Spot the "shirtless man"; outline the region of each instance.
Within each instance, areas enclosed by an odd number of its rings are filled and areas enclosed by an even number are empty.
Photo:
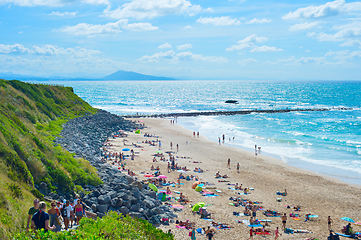
[[[229,157],[228,159],[228,164],[227,165],[229,169],[230,167],[230,163],[231,161]]]
[[[283,230],[285,230],[286,226],[287,217],[285,212],[284,215],[281,217],[283,226]]]

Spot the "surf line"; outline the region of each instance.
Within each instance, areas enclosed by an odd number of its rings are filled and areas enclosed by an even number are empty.
[[[172,113],[158,114],[146,115],[142,115],[142,117],[158,118],[175,117],[189,117],[200,116],[221,115],[244,115],[254,113],[278,113],[299,112],[309,112],[322,111],[339,110],[343,111],[348,110],[352,110],[352,108],[346,108],[343,107],[339,108],[322,108],[294,109],[270,109],[266,110],[258,109],[250,110],[228,111],[214,111],[192,112]],[[129,115],[126,117],[139,117],[139,115]]]

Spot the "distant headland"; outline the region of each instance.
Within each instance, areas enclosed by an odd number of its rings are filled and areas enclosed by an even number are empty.
[[[22,80],[28,80],[49,81],[53,80],[70,81],[103,81],[101,80],[108,81],[144,81],[151,80],[155,81],[166,80],[178,80],[174,78],[158,76],[146,75],[139,73],[128,71],[119,70],[111,74],[104,77],[92,78],[75,78],[58,76],[46,77],[42,77],[29,75],[25,75],[10,73],[0,73],[0,79],[13,80],[13,79]]]

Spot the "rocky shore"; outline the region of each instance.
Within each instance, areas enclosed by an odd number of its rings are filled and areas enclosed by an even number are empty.
[[[91,193],[86,195],[81,194],[82,201],[88,206],[87,210],[95,213],[99,217],[105,216],[106,212],[110,210],[147,220],[155,225],[159,225],[161,219],[177,217],[168,206],[163,205],[157,198],[156,192],[149,189],[148,186],[140,182],[135,178],[122,173],[116,168],[108,164],[101,162],[101,151],[102,143],[106,141],[110,136],[117,134],[119,130],[132,131],[137,128],[142,128],[142,125],[137,124],[103,110],[99,110],[97,114],[90,116],[76,118],[68,121],[64,126],[59,138],[55,140],[55,144],[59,144],[69,151],[76,154],[76,157],[82,157],[89,161],[97,170],[103,184],[96,186],[83,186],[84,190]],[[39,190],[50,198],[61,200],[65,197],[52,193],[48,193],[45,186],[40,185]]]

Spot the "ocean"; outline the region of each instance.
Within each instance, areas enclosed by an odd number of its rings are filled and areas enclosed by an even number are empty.
[[[178,117],[178,123],[191,130],[198,131],[209,139],[215,141],[224,133],[226,137],[225,144],[237,147],[254,152],[254,145],[261,146],[261,154],[278,158],[290,165],[322,174],[338,178],[345,182],[361,185],[361,82],[341,81],[321,81],[317,82],[301,81],[278,82],[272,81],[102,81],[53,81],[49,83],[55,83],[73,87],[75,93],[94,107],[100,108],[119,115],[145,115],[161,113],[201,111],[223,111],[263,109],[328,108],[332,110],[328,111],[273,113],[255,113],[247,115],[183,117]],[[237,100],[240,104],[226,104],[225,100]],[[347,110],[340,110],[340,108],[351,108]]]

